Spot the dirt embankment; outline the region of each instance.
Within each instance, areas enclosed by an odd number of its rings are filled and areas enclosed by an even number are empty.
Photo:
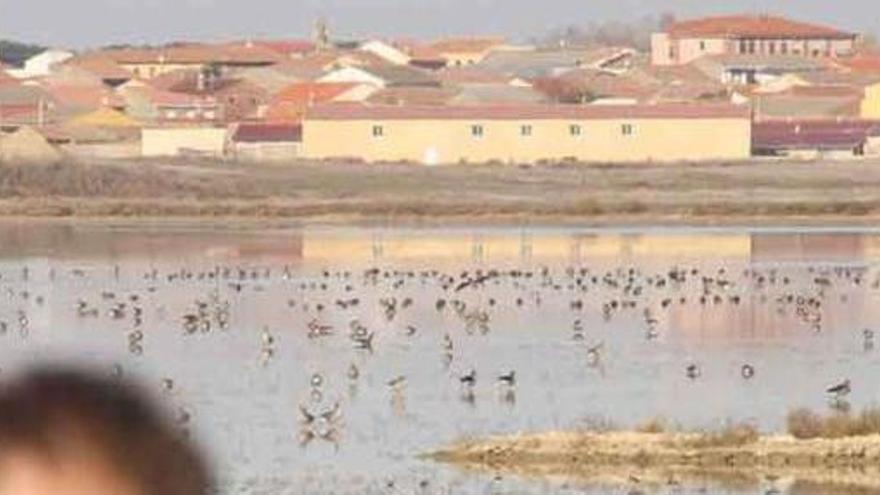
[[[880,436],[871,436],[831,439],[799,440],[789,436],[772,436],[733,440],[701,434],[659,433],[578,433],[554,432],[541,434],[515,436],[463,442],[427,457],[437,461],[452,464],[468,469],[508,473],[527,477],[556,478],[600,484],[621,485],[679,484],[708,479],[725,484],[757,485],[784,479],[810,484],[880,490]]]
[[[534,222],[714,224],[755,223],[869,223],[880,219],[880,161],[790,163],[766,160],[739,164],[700,164],[607,166],[593,165],[551,165],[529,166],[496,165],[429,167],[396,164],[302,163],[269,166],[198,161],[190,162],[143,161],[33,165],[0,165],[0,216],[85,217],[248,217],[327,221],[427,221]]]

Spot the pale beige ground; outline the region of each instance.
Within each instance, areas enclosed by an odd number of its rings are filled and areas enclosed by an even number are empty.
[[[675,484],[708,479],[727,484],[758,485],[786,480],[880,491],[880,436],[873,436],[839,439],[796,440],[787,436],[763,437],[743,445],[703,445],[704,435],[671,433],[649,434],[625,432],[619,433],[589,433],[551,432],[542,434],[520,435],[463,442],[427,457],[469,469],[564,481],[614,485],[629,484],[650,485]]]
[[[300,163],[270,166],[208,162],[172,163],[164,160],[42,166],[0,166],[0,216],[87,217],[223,217],[291,219],[320,222],[380,221],[387,222],[568,222],[594,224],[672,223],[677,224],[807,223],[870,224],[880,219],[880,160],[797,163],[756,159],[748,163],[699,165],[694,164],[625,166],[570,165],[516,166],[506,165],[427,168],[413,165],[372,165],[337,163]]]

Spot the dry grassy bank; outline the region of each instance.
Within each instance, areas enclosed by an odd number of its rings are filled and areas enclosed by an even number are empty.
[[[617,484],[665,485],[706,480],[748,486],[782,478],[820,485],[845,486],[880,490],[880,435],[831,439],[798,440],[790,436],[757,437],[747,442],[728,444],[722,439],[708,440],[703,434],[646,433],[627,432],[593,433],[552,432],[463,442],[429,456],[436,461],[453,464],[471,470],[502,472],[527,477],[554,478],[588,483]]]
[[[689,433],[670,429],[664,420],[652,420],[631,431],[591,428],[575,431],[516,435],[478,440],[466,440],[427,457],[437,461],[454,464],[469,469],[507,472],[525,476],[548,478],[556,477],[599,483],[621,484],[644,483],[668,484],[672,480],[678,482],[710,479],[726,483],[756,484],[782,478],[820,485],[880,490],[880,409],[869,409],[856,414],[844,413],[821,415],[805,410],[795,410],[786,418],[789,434],[763,436],[754,428],[745,424],[733,424],[719,431]]]
[[[372,165],[337,163],[303,163],[271,166],[202,162],[137,161],[122,163],[76,163],[53,165],[0,165],[0,216],[84,217],[205,216],[316,219],[428,221],[463,220],[498,221],[661,222],[676,223],[805,222],[809,221],[859,223],[880,219],[880,162],[796,163],[763,160],[748,164],[594,166],[584,165],[548,165],[524,167],[504,165],[465,166],[430,168],[407,165]]]

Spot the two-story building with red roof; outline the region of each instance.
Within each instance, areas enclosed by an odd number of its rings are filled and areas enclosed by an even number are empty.
[[[815,58],[834,58],[852,55],[855,50],[857,38],[856,34],[821,25],[796,21],[780,17],[767,15],[732,15],[710,17],[671,23],[664,32],[652,35],[652,64],[657,65],[683,65],[708,55],[751,55],[787,57],[796,56]]]

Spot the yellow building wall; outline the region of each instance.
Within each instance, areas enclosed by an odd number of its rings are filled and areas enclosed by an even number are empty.
[[[729,53],[729,41],[721,38],[695,38],[673,39],[666,33],[653,33],[652,38],[652,64],[657,65],[677,65],[689,63],[704,56]]]
[[[679,64],[686,64],[705,56],[724,54],[728,52],[728,40],[717,38],[686,38],[678,41],[678,58],[676,62]]]
[[[875,83],[877,84],[865,87],[864,94],[861,104],[860,117],[867,119],[880,119],[880,83]]]
[[[749,118],[594,120],[481,121],[475,120],[313,120],[306,118],[303,130],[303,153],[305,157],[315,159],[342,158],[359,158],[369,162],[388,161],[397,162],[438,163],[529,162],[572,159],[589,162],[661,162],[748,159],[751,151],[751,124]],[[483,125],[483,137],[474,137],[470,131],[474,125]],[[384,136],[373,137],[373,126],[382,126]],[[571,135],[570,125],[580,125],[581,136]],[[531,126],[531,136],[521,136],[521,126]],[[632,126],[633,133],[628,136],[623,133],[623,125]]]
[[[224,152],[226,146],[227,130],[223,128],[161,128],[159,129],[143,129],[141,135],[142,157],[160,157],[177,156],[186,151],[191,151],[220,157]]]

